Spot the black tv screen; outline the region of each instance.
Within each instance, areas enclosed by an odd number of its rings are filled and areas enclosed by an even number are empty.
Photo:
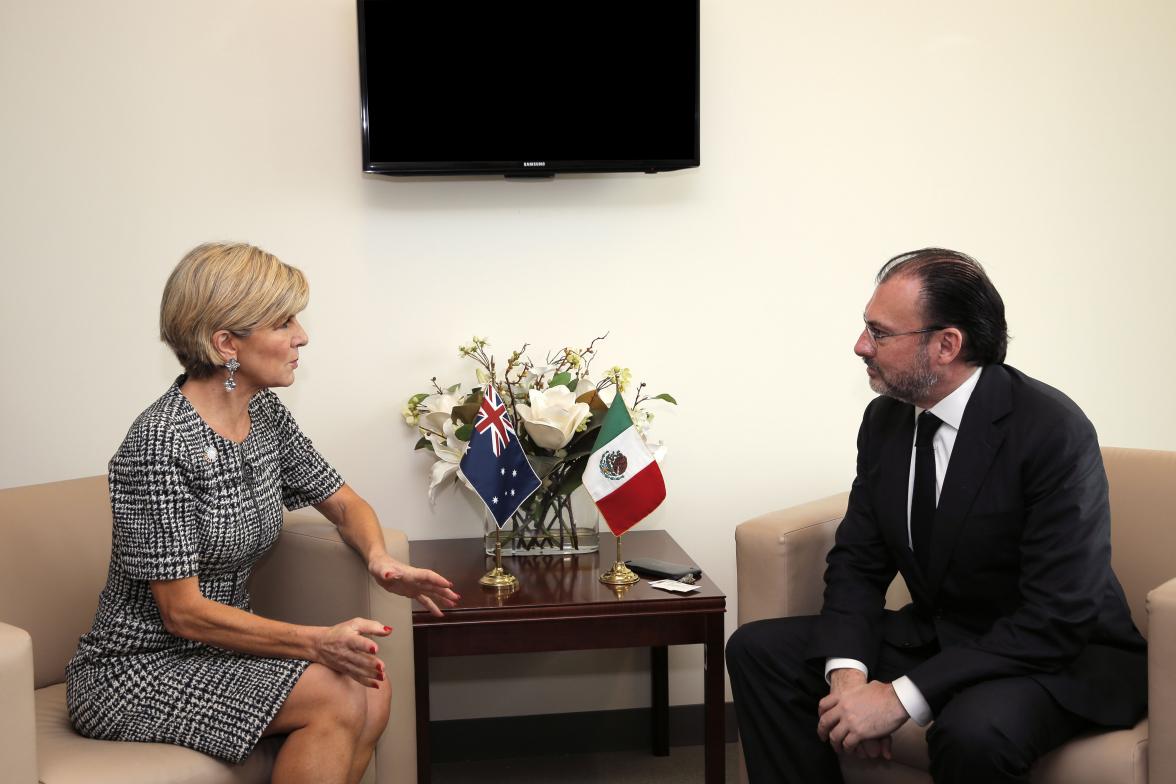
[[[598,2],[438,2],[434,0],[358,0],[358,16],[364,172],[387,174],[485,174],[534,175],[561,172],[664,171],[699,166],[699,0],[602,0]]]

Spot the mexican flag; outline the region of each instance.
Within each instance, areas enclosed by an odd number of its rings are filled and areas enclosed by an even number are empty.
[[[607,412],[583,475],[583,483],[612,531],[619,536],[655,510],[665,498],[666,492],[663,478],[658,464],[634,426],[622,397],[618,392]]]

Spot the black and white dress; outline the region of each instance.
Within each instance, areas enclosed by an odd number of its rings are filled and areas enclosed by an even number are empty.
[[[341,487],[343,479],[315,450],[276,395],[267,389],[256,393],[249,404],[250,432],[240,445],[215,434],[180,391],[183,376],[136,420],[109,465],[109,487],[113,513],[112,551],[108,577],[90,632],[83,636],[67,670],[67,702],[73,726],[84,736],[103,739],[176,743],[237,764],[246,759],[310,662],[302,660],[249,656],[173,636],[165,630],[149,582],[198,576],[201,593],[209,599],[249,611],[248,577],[254,564],[279,538],[283,505],[291,510],[323,501]]]

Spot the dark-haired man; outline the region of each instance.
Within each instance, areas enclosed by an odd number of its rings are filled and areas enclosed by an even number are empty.
[[[840,782],[838,753],[890,757],[890,735],[909,719],[926,725],[932,775],[936,782],[1027,782],[1033,761],[1084,729],[1132,726],[1146,710],[1146,644],[1131,621],[1125,598],[1110,565],[1110,522],[1106,479],[1094,427],[1068,397],[1004,364],[1007,336],[1003,302],[978,262],[963,254],[936,248],[896,256],[882,268],[855,348],[879,397],[867,407],[858,436],[857,476],[827,564],[824,603],[820,616],[767,620],[745,625],[728,642],[728,663],[748,771],[752,782]],[[896,571],[904,577],[913,601],[898,611],[883,610],[884,594]]]

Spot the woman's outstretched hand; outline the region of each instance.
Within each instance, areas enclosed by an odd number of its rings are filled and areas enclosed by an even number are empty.
[[[319,637],[316,645],[318,662],[371,688],[378,688],[378,682],[385,679],[383,662],[377,657],[378,645],[365,635],[385,637],[391,633],[391,628],[373,620],[362,618],[354,618],[329,628]]]
[[[416,600],[433,615],[439,617],[443,616],[441,607],[452,608],[460,600],[460,596],[453,590],[453,583],[432,570],[418,568],[399,562],[386,554],[373,559],[369,566],[369,572],[385,590]]]

